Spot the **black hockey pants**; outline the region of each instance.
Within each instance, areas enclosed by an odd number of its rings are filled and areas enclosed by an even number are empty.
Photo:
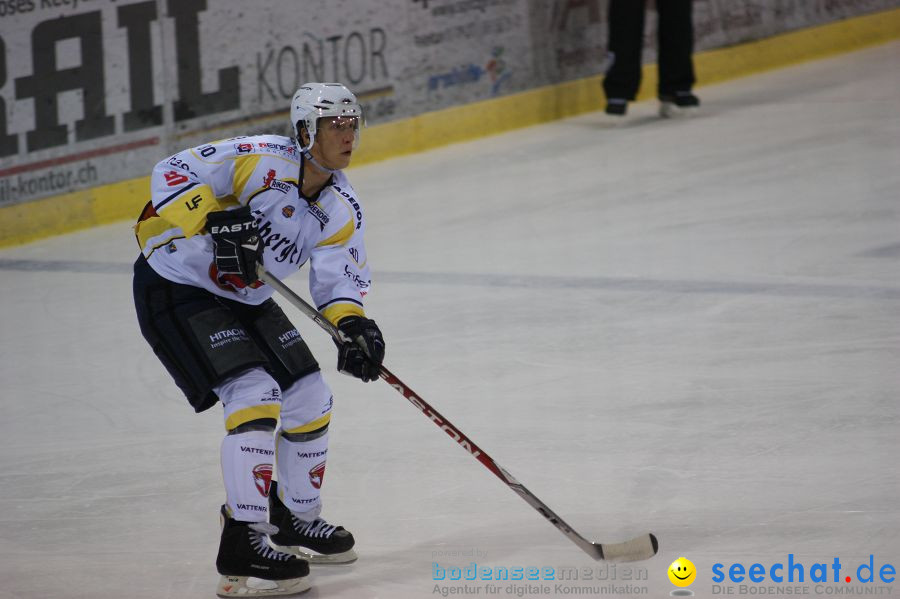
[[[133,292],[138,321],[143,335],[161,362],[197,412],[208,409],[219,400],[212,389],[229,377],[256,366],[262,366],[271,374],[283,390],[298,380],[320,368],[306,344],[278,305],[271,298],[257,306],[240,303],[217,296],[201,288],[172,282],[158,275],[141,255],[134,264]]]

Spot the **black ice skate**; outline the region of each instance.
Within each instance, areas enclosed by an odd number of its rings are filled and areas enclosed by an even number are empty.
[[[217,591],[218,597],[256,597],[293,595],[310,589],[308,561],[273,549],[267,543],[267,535],[276,531],[270,523],[254,523],[237,521],[228,516],[226,507],[222,506],[221,514],[222,532],[216,566],[221,576]]]
[[[340,526],[334,526],[319,517],[311,522],[304,522],[298,519],[281,501],[278,496],[276,481],[272,481],[269,496],[269,512],[270,522],[278,528],[278,532],[270,537],[271,544],[278,550],[298,555],[313,564],[344,564],[354,562],[358,557],[353,548],[355,541],[351,533]]]
[[[608,98],[605,110],[605,114],[618,117],[623,117],[627,112],[628,101],[621,98]]]
[[[695,113],[700,105],[700,101],[698,97],[689,91],[679,91],[671,94],[660,95],[660,117],[669,118],[683,116],[689,116]]]

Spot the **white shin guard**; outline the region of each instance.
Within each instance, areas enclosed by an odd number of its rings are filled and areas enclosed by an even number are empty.
[[[221,451],[222,468],[228,506],[234,519],[239,521],[260,522],[268,520],[268,495],[271,483],[275,450],[275,443],[272,432],[256,430],[238,434],[227,435],[222,442]]]
[[[314,521],[321,511],[320,489],[324,478],[328,444],[327,429],[322,435],[312,440],[300,441],[290,441],[281,434],[277,434],[277,444],[278,458],[277,463],[279,496],[282,502],[300,519],[306,521]]]

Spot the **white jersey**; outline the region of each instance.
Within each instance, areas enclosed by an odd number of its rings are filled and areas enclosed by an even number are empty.
[[[273,294],[273,290],[260,282],[238,289],[216,280],[212,240],[205,230],[206,216],[209,212],[249,205],[258,225],[263,244],[262,261],[267,270],[280,279],[286,277],[310,261],[310,292],[318,308],[333,323],[350,314],[364,315],[361,300],[370,287],[370,276],[363,239],[365,226],[362,210],[354,192],[343,172],[337,171],[315,199],[302,197],[299,186],[300,152],[292,139],[273,134],[229,139],[185,150],[158,163],[151,176],[151,199],[135,228],[139,244],[150,265],[158,274],[174,282],[201,287],[219,296],[249,304],[259,305]]]

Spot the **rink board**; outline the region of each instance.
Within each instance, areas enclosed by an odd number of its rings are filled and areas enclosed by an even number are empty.
[[[601,75],[594,75],[535,89],[424,113],[413,117],[370,126],[364,132],[364,141],[354,161],[355,166],[514,129],[597,110],[602,104]],[[706,85],[796,63],[879,44],[900,37],[900,8],[787,33],[748,43],[700,52],[694,57],[700,86]],[[0,247],[20,244],[44,237],[134,217],[147,200],[149,177],[143,176],[72,192],[0,207]],[[644,80],[638,100],[645,100],[655,96],[656,65],[644,65]],[[233,133],[227,126],[212,126],[203,130],[210,140]],[[184,134],[185,142],[196,141]],[[261,123],[272,120],[261,116]],[[151,163],[141,167],[149,171]]]

